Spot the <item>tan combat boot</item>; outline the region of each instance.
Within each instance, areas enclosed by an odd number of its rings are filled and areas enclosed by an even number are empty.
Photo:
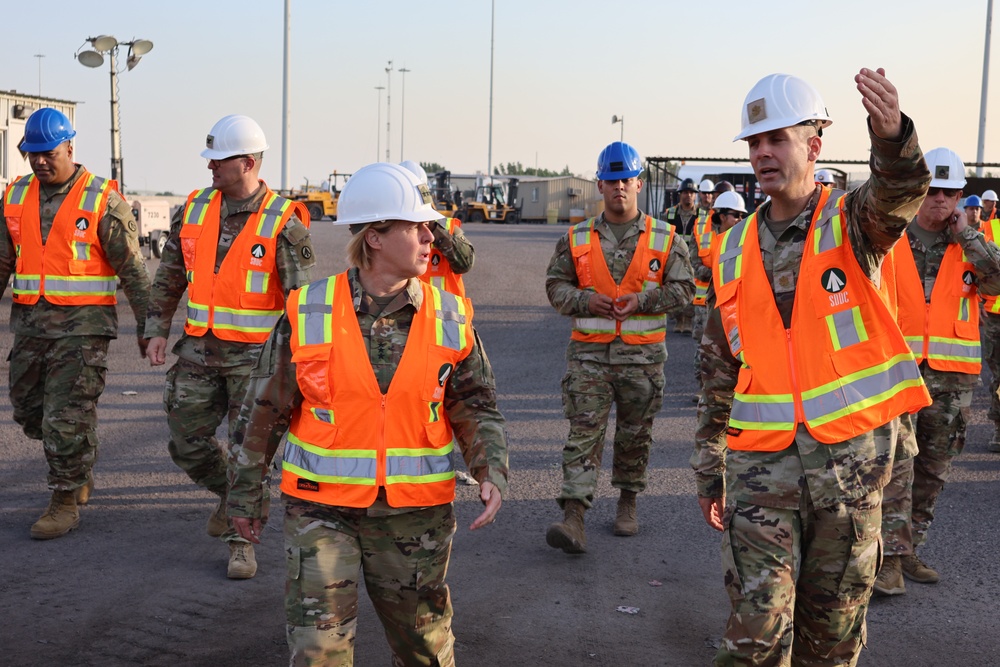
[[[254,577],[257,569],[257,565],[254,552],[253,545],[246,542],[229,542],[230,556],[227,573],[227,577],[231,579],[248,579]]]
[[[79,526],[80,518],[74,491],[54,491],[47,510],[32,526],[30,530],[31,538],[40,540],[53,539],[64,535]]]
[[[636,499],[636,493],[622,489],[617,505],[617,510],[613,530],[614,535],[619,536],[633,536],[638,533],[639,527],[637,522]]]
[[[93,494],[95,487],[93,472],[88,473],[87,483],[83,486],[79,487],[75,490],[75,494],[77,505],[87,505],[92,494]]]
[[[584,522],[584,513],[586,509],[583,503],[577,500],[566,500],[564,504],[564,521],[553,523],[549,528],[546,535],[546,540],[549,546],[560,549],[569,554],[580,554],[586,552],[586,540]]]
[[[227,500],[225,492],[223,492],[218,505],[210,516],[206,524],[206,530],[209,536],[214,537],[219,537],[228,529],[227,506]]]
[[[885,556],[873,586],[875,592],[885,596],[900,595],[905,594],[905,583],[902,572],[902,566],[901,564],[902,556]]]
[[[939,580],[939,573],[927,565],[914,553],[914,554],[901,557],[901,567],[903,575],[915,582],[920,583],[937,583]]]

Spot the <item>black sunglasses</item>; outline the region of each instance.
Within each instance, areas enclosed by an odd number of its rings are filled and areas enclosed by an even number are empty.
[[[720,211],[720,215],[726,215],[734,217],[738,219],[738,220],[742,220],[747,215],[741,212],[733,210],[728,210]]]
[[[930,187],[927,192],[927,196],[932,197],[936,196],[942,192],[948,197],[953,197],[957,195],[960,191],[960,189],[952,188]]]

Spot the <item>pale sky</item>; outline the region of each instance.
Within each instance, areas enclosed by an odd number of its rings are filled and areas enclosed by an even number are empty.
[[[624,138],[646,156],[746,156],[745,143],[734,143],[744,96],[760,77],[778,71],[803,77],[819,89],[835,122],[824,134],[823,158],[866,160],[868,143],[862,106],[852,78],[861,67],[883,67],[899,90],[902,110],[913,118],[924,150],[945,144],[970,163],[975,162],[987,0],[851,0],[835,2],[744,0],[688,1],[496,0],[492,163],[522,162],[592,176],[599,150],[619,137],[621,126],[611,124],[612,115],[624,116]],[[260,122],[270,143],[261,174],[274,189],[280,186],[283,28],[283,0],[130,1],[111,4],[52,1],[3,3],[4,43],[0,89],[38,94],[38,53],[42,53],[41,95],[78,101],[76,159],[107,176],[110,156],[109,66],[90,70],[72,58],[87,37],[110,33],[121,41],[144,37],[156,45],[136,68],[119,76],[125,181],[128,189],[187,191],[209,184],[206,161],[198,156],[210,127],[223,115],[242,112]],[[378,85],[387,85],[386,62],[405,68],[404,159],[441,163],[456,173],[487,169],[490,56],[490,0],[355,1],[292,0],[290,185],[322,181],[331,171],[352,172],[367,163],[385,159],[385,90],[378,125]],[[399,162],[403,78],[391,73],[391,160]],[[987,122],[985,162],[1000,162],[1000,123]],[[1000,118],[1000,80],[994,80],[988,101],[991,118]],[[990,72],[1000,78],[1000,44],[993,40]]]

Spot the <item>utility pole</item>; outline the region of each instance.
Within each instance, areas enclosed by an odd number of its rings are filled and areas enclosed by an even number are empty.
[[[387,162],[391,162],[390,153],[390,143],[391,139],[390,130],[390,117],[391,119],[390,108],[391,80],[391,73],[393,70],[393,62],[389,60],[388,67],[384,68],[387,75],[386,100],[387,115],[386,126],[386,133],[387,143],[385,161]]]
[[[491,42],[490,65],[490,83],[489,106],[489,127],[488,150],[488,172],[490,179],[490,183],[492,183],[492,137],[493,115],[494,60],[494,36],[495,14],[495,0],[491,0]]]
[[[42,85],[42,60],[40,60],[46,56],[43,54],[35,54],[34,57],[38,59],[38,96],[41,97]]]
[[[399,154],[400,161],[404,161],[404,154],[403,150],[404,144],[405,116],[405,74],[411,71],[411,70],[404,67],[398,70],[402,76],[401,108],[401,125],[400,130],[401,134],[400,145],[400,156]]]
[[[284,0],[284,29],[283,62],[282,107],[282,151],[281,174],[281,187],[283,191],[289,191],[290,155],[290,103],[289,99],[290,77],[290,11],[291,0]]]
[[[381,94],[382,90],[385,90],[385,86],[376,86],[375,88],[378,92],[377,124],[376,129],[377,144],[376,157],[376,162],[378,161],[381,154],[380,142],[381,132]]]
[[[985,34],[984,55],[980,114],[979,125],[979,132],[977,150],[977,162],[981,164],[984,160],[985,137],[989,62],[991,38],[992,12],[992,0],[988,0]],[[983,166],[977,166],[976,171],[977,177],[982,177],[983,173]]]

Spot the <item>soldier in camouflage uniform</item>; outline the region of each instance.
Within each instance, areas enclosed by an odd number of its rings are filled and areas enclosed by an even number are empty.
[[[693,179],[687,178],[682,181],[678,190],[679,196],[679,203],[667,209],[664,213],[664,220],[675,228],[690,249],[695,226],[708,216],[709,210],[697,204],[702,200]],[[673,331],[677,333],[693,333],[693,321],[695,314],[695,308],[693,304],[687,304],[684,309],[676,314]]]
[[[241,535],[257,543],[267,512],[269,463],[286,431],[282,486],[285,504],[285,545],[288,561],[286,593],[287,635],[293,665],[352,665],[357,620],[359,572],[383,626],[396,665],[454,665],[451,600],[446,575],[456,523],[453,509],[454,469],[447,451],[457,445],[477,482],[485,510],[469,527],[474,530],[492,523],[506,493],[508,472],[505,421],[497,409],[494,376],[483,346],[471,324],[471,310],[454,312],[454,304],[468,303],[417,280],[427,265],[433,236],[427,223],[437,219],[428,191],[408,171],[391,164],[374,164],[355,172],[339,199],[337,224],[349,224],[354,235],[348,247],[349,271],[315,283],[291,296],[288,308],[297,318],[281,317],[254,370],[235,435],[236,461],[230,469],[229,514]],[[444,449],[425,436],[428,403],[416,404],[417,425],[384,417],[374,438],[359,433],[391,404],[400,413],[413,403],[419,386],[398,386],[417,366],[422,378],[429,367],[442,398],[430,406],[432,415],[444,415],[454,437]],[[438,307],[443,327],[463,327],[468,334],[457,362],[442,374],[433,359],[440,341],[425,348],[427,309]],[[342,359],[335,355],[344,338],[318,337],[324,327],[311,328],[311,320],[329,312],[331,331],[353,330],[368,358]],[[386,464],[340,466],[337,477],[318,474],[325,461],[340,456],[364,456],[366,451]],[[391,473],[391,460],[407,456],[400,452],[415,448],[426,465],[406,479]],[[426,487],[425,506],[414,506],[399,496],[401,486]],[[359,390],[344,378],[357,373],[371,376],[378,386]],[[340,428],[335,437],[318,422],[309,415],[326,414]],[[388,446],[375,442],[412,426],[420,435],[394,439]],[[332,488],[347,475],[357,478],[349,490],[338,492]],[[311,428],[320,428],[304,457],[301,443]],[[312,291],[326,290],[335,283],[333,297],[312,299]],[[323,371],[311,372],[305,363],[316,362]],[[381,408],[365,409],[370,401],[381,402]],[[348,382],[348,391],[338,390],[337,382]],[[440,307],[428,303],[427,298],[441,299]],[[438,446],[441,456],[427,450]],[[388,178],[400,184],[390,189]],[[373,212],[370,201],[381,202]]]
[[[964,166],[958,156],[948,149],[940,148],[927,152],[926,160],[934,176],[928,194],[906,236],[916,272],[904,274],[897,268],[899,291],[903,295],[903,281],[909,279],[916,302],[900,299],[901,325],[912,346],[930,355],[921,362],[920,369],[934,403],[918,412],[915,422],[915,438],[918,450],[914,458],[897,459],[890,484],[886,487],[884,505],[891,509],[891,519],[883,519],[883,539],[886,543],[885,558],[875,585],[875,591],[889,596],[905,593],[903,576],[919,583],[936,583],[940,575],[921,560],[915,550],[926,541],[936,501],[950,473],[951,460],[963,450],[973,391],[979,380],[980,356],[978,330],[973,333],[974,343],[948,345],[945,362],[952,366],[950,370],[941,367],[941,342],[931,330],[930,350],[923,350],[924,320],[935,315],[934,307],[930,305],[939,276],[951,261],[950,249],[961,248],[958,256],[971,270],[947,275],[971,289],[974,284],[981,295],[994,296],[1000,293],[1000,249],[969,224],[967,216],[956,210],[965,183]],[[973,293],[969,316],[978,314],[978,300]],[[916,322],[913,332],[907,326],[907,314]],[[964,360],[957,362],[958,347],[964,348]],[[956,334],[958,325],[948,324],[949,333]],[[900,263],[900,253],[896,251],[896,263]],[[942,297],[936,294],[934,304]]]
[[[223,419],[228,418],[231,435],[244,397],[251,370],[263,344],[219,337],[214,326],[200,335],[189,333],[187,326],[171,351],[179,358],[167,373],[163,399],[170,432],[169,451],[173,460],[196,483],[220,497],[219,504],[209,517],[206,529],[210,536],[219,537],[230,546],[230,558],[227,575],[231,578],[250,578],[256,573],[256,563],[251,544],[239,537],[227,524],[225,506],[227,457],[231,438],[221,445],[214,436]],[[227,151],[221,144],[223,138],[215,127],[209,139],[221,145],[205,149],[213,176],[212,188],[202,193],[201,198],[209,198],[216,189],[222,194],[219,210],[218,242],[215,252],[214,268],[216,281],[229,251],[244,231],[249,234],[260,211],[281,209],[282,198],[271,200],[274,195],[259,177],[264,140],[258,126],[259,144],[237,146]],[[150,340],[150,364],[163,365],[172,318],[189,285],[181,237],[187,210],[193,206],[181,207],[172,219],[170,232],[154,279],[145,331]],[[277,281],[284,293],[308,283],[315,260],[308,230],[308,213],[297,207],[276,237],[273,281]],[[226,159],[211,151],[236,152]],[[190,317],[192,297],[189,293],[188,311]]]
[[[718,307],[711,312],[702,342],[703,394],[692,464],[695,471],[699,501],[706,523],[723,532],[722,554],[725,584],[731,600],[731,613],[715,665],[855,665],[865,640],[865,616],[878,564],[881,490],[889,479],[897,428],[892,422],[833,445],[818,441],[798,422],[791,445],[778,451],[727,450],[727,433],[741,362],[734,357]],[[771,75],[757,84],[746,98],[740,137],[747,140],[756,177],[771,200],[757,210],[757,232],[763,268],[783,327],[791,327],[808,229],[824,192],[813,180],[813,167],[822,146],[818,131],[830,121],[819,95],[805,82],[786,75]],[[911,120],[899,112],[897,92],[881,71],[863,69],[855,79],[869,117],[872,177],[844,198],[843,209],[848,241],[862,272],[878,285],[882,259],[902,235],[922,199],[929,179]],[[757,357],[784,353],[780,345],[774,350],[756,350]],[[815,287],[803,284],[803,294],[814,294]],[[732,438],[745,434],[740,428],[731,428]]]
[[[616,405],[616,431],[614,435],[612,485],[621,491],[613,531],[618,536],[637,534],[636,495],[645,489],[653,419],[661,407],[664,383],[663,365],[668,355],[664,341],[667,311],[676,312],[690,304],[695,289],[686,243],[673,228],[642,213],[636,199],[642,188],[640,157],[633,147],[617,142],[605,148],[598,161],[598,186],[605,200],[605,213],[576,226],[558,241],[547,271],[546,290],[550,302],[560,314],[574,318],[574,332],[567,350],[567,370],[562,382],[564,412],[571,425],[568,440],[563,452],[563,483],[558,502],[565,512],[564,520],[550,525],[546,538],[549,545],[572,554],[586,551],[584,512],[592,506],[611,407]],[[634,279],[633,256],[670,237],[666,260],[650,259],[639,268],[641,281]],[[588,268],[583,281],[578,273],[578,253],[587,247],[573,240],[585,234],[589,236]],[[629,332],[644,324],[659,327],[634,343]],[[607,275],[607,290],[588,278],[590,273]],[[596,336],[590,332],[603,328],[608,330]]]
[[[73,163],[72,127],[64,114],[46,107],[35,112],[26,123],[24,148],[34,176],[23,177],[10,186],[0,208],[6,223],[0,228],[0,282],[4,289],[14,274],[14,301],[9,322],[15,338],[11,352],[9,386],[14,419],[28,437],[42,441],[49,469],[48,486],[54,492],[48,509],[30,530],[34,539],[51,539],[66,534],[80,523],[78,504],[87,504],[93,487],[93,468],[98,454],[96,404],[105,387],[109,340],[118,336],[118,320],[114,300],[114,277],[97,270],[106,263],[120,281],[137,322],[137,342],[142,356],[147,351],[143,333],[150,282],[139,248],[136,222],[130,208],[111,183],[89,174],[83,166]],[[45,262],[35,302],[30,303],[32,268],[20,268],[30,252],[42,252],[30,239],[40,232],[40,242],[58,250],[64,244],[76,248],[79,261],[100,263],[87,275],[100,274],[110,282],[110,295],[100,304],[87,304],[47,292],[60,275],[59,267]],[[84,235],[92,221],[96,221],[96,238]]]

